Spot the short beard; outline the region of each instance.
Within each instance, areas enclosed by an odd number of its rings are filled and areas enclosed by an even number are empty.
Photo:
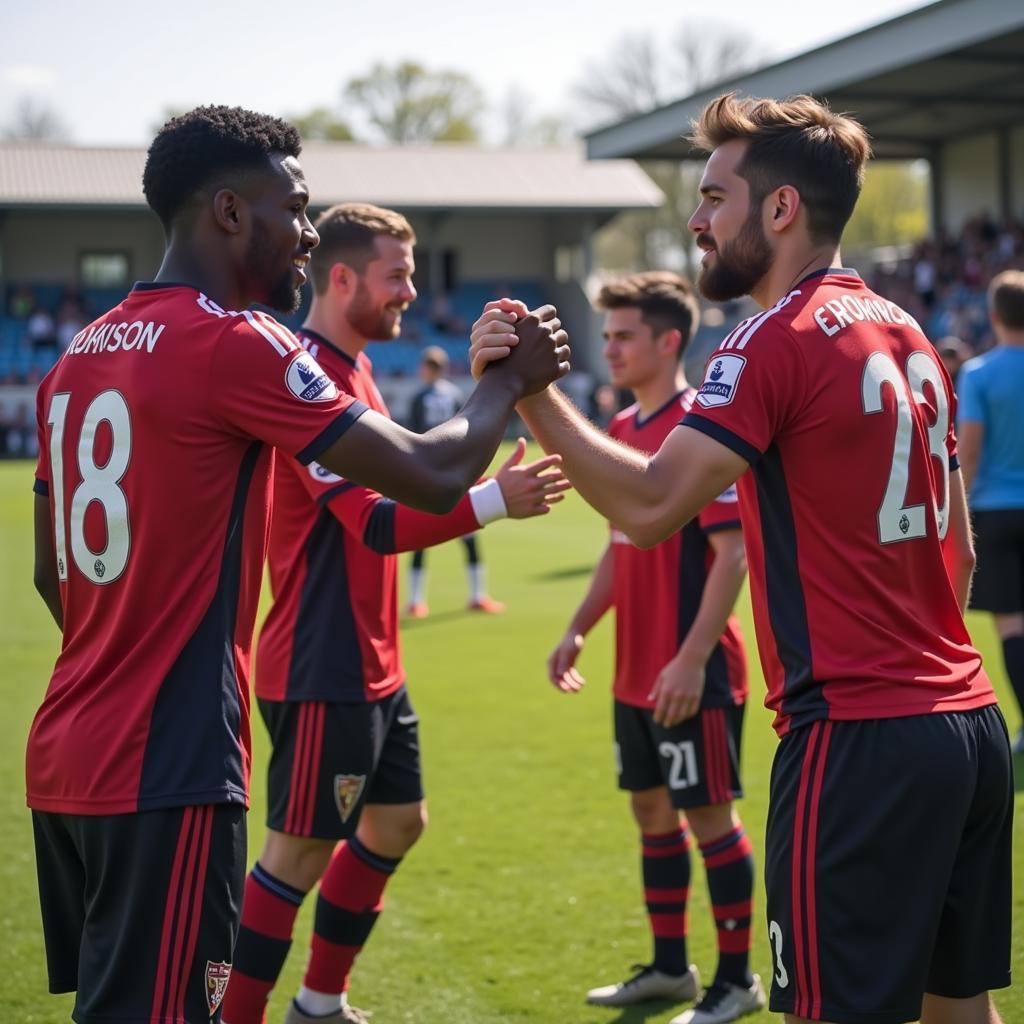
[[[394,340],[400,332],[400,320],[395,318],[388,321],[386,311],[373,306],[364,281],[359,278],[356,292],[345,314],[345,318],[356,333],[369,340],[382,341]]]
[[[716,248],[714,261],[710,267],[702,268],[699,274],[697,284],[702,295],[711,301],[725,302],[750,294],[755,285],[768,273],[774,256],[760,222],[760,206],[753,206],[737,237],[720,248]]]
[[[294,284],[292,264],[289,260],[288,270],[274,282],[263,286],[260,290],[266,292],[258,301],[281,313],[290,314],[295,312],[300,308],[302,300],[301,287]],[[247,266],[252,274],[257,277],[269,274],[274,257],[269,239],[269,232],[263,224],[257,220],[254,225],[246,255]]]

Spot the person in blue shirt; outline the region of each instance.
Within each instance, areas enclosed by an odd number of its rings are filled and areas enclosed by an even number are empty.
[[[959,458],[976,531],[977,564],[970,607],[990,612],[1002,644],[1006,670],[1020,708],[1024,711],[1024,271],[1008,270],[996,276],[989,287],[989,312],[997,343],[993,349],[963,365],[959,379]],[[1020,729],[1013,745],[1014,753],[1024,753],[1024,727]]]

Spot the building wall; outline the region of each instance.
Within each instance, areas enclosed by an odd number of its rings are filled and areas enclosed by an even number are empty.
[[[2,274],[5,282],[72,283],[76,281],[79,258],[82,251],[124,251],[130,254],[129,274],[132,280],[152,278],[159,266],[163,251],[163,232],[156,218],[150,212],[91,212],[9,211],[0,221],[0,251],[2,255]]]
[[[545,279],[551,277],[552,265],[549,238],[549,218],[543,215],[506,213],[489,215],[468,213],[453,216],[411,217],[421,247],[455,250],[458,254],[459,276],[465,282],[502,279]]]
[[[1010,131],[1011,185],[1011,199],[1014,216],[1019,220],[1024,220],[1024,126],[1020,126]]]
[[[973,136],[947,144],[942,151],[942,169],[944,188],[942,203],[943,220],[948,230],[955,232],[970,218],[984,212],[1000,220],[1002,216],[1002,195],[999,138],[995,131]],[[1024,127],[1018,127],[1009,131],[1009,169],[1011,209],[1015,217],[1024,217]]]

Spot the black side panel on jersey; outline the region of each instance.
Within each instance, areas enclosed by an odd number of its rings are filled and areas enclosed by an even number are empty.
[[[334,701],[363,701],[365,697],[364,670],[351,591],[353,585],[346,558],[344,529],[328,508],[321,508],[317,521],[309,534],[305,549],[307,569],[300,596],[285,700],[323,700],[326,687]]]
[[[394,554],[396,550],[395,529],[396,508],[394,500],[383,498],[378,500],[369,517],[364,532],[363,541],[366,546],[380,554]]]
[[[679,558],[677,646],[681,645],[690,631],[697,616],[703,597],[707,573],[708,543],[697,521],[693,520],[682,529]],[[720,641],[715,647],[705,666],[705,687],[700,707],[714,707],[730,705],[732,701],[727,662]]]
[[[247,801],[240,733],[241,718],[234,648],[243,556],[245,510],[254,472],[264,447],[261,442],[253,442],[242,457],[226,531],[225,543],[217,589],[200,623],[165,678],[153,708],[140,779],[138,811],[173,805]]]
[[[792,726],[797,727],[826,717],[828,706],[821,687],[815,686],[812,675],[811,646],[805,599],[799,574],[796,529],[780,451],[773,443],[752,468],[758,489],[758,503],[765,561],[767,607],[779,657],[784,670],[784,694],[781,711],[792,718]]]

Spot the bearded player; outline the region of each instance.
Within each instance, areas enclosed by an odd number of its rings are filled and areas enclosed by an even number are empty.
[[[521,518],[546,513],[567,485],[554,467],[556,456],[522,466],[523,441],[494,478],[475,485],[449,515],[437,516],[416,512],[324,469],[281,457],[277,466],[269,560],[274,602],[259,639],[255,689],[273,747],[268,776],[268,833],[259,859],[248,878],[234,971],[224,1005],[224,1024],[257,1024],[287,955],[295,918],[305,896],[319,882],[312,942],[303,984],[287,1012],[286,1021],[363,1021],[366,1017],[346,999],[351,969],[379,915],[385,886],[422,832],[427,818],[420,767],[418,720],[406,688],[398,636],[397,553],[449,540],[506,516]],[[385,417],[388,411],[375,385],[365,347],[370,340],[389,340],[399,334],[403,309],[415,299],[412,227],[400,213],[367,204],[349,203],[329,209],[315,221],[321,242],[311,264],[315,299],[298,338],[341,389]]]
[[[998,1019],[988,990],[1009,985],[1013,784],[1007,733],[993,690],[964,622],[974,559],[954,430],[955,395],[934,348],[914,319],[841,265],[839,240],[858,198],[871,146],[861,125],[810,97],[743,99],[728,93],[709,103],[695,126],[694,143],[710,153],[700,185],[701,201],[688,224],[704,254],[698,287],[719,302],[749,293],[763,310],[730,333],[711,357],[693,407],[653,457],[631,451],[593,429],[554,387],[520,404],[520,411],[546,450],[562,453],[564,470],[580,493],[638,544],[657,544],[737,480],[760,655],[780,739],[773,767],[766,847],[768,934],[775,964],[770,1007],[791,1022],[826,1021],[836,1024],[990,1024]],[[508,329],[525,310],[507,302],[490,309],[474,329],[474,367],[516,347]]]
[[[27,799],[32,812],[50,990],[77,993],[74,1016],[79,1023],[218,1019],[232,960],[245,867],[245,819],[250,761],[248,673],[252,630],[262,573],[272,448],[354,478],[410,503],[440,512],[454,505],[490,462],[517,397],[559,375],[558,324],[530,322],[528,357],[470,398],[459,417],[426,436],[411,434],[336,387],[309,352],[272,317],[246,309],[254,302],[294,310],[317,235],[306,215],[308,199],[296,129],[281,120],[233,107],[202,107],[167,122],[149,149],[143,177],[144,195],[164,226],[168,245],[155,281],[137,285],[123,302],[79,333],[38,389],[39,457],[35,487],[35,583],[63,634],[61,653],[27,741]]]

